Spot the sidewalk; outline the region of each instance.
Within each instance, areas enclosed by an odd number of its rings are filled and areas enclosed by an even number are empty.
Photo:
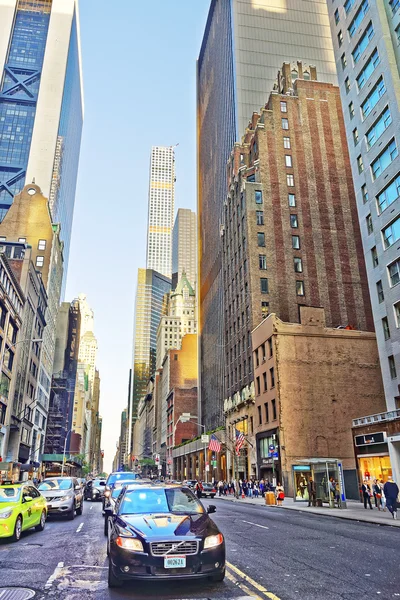
[[[280,508],[302,512],[333,517],[387,526],[400,527],[400,512],[398,509],[398,519],[394,520],[389,512],[378,511],[374,506],[372,512],[369,508],[365,510],[362,503],[353,500],[347,501],[347,509],[330,508],[326,505],[322,507],[308,507],[307,502],[296,502],[291,498],[286,498]],[[277,508],[276,506],[266,506],[264,498],[243,498],[237,499],[232,496],[224,496],[220,497],[217,495],[214,499],[239,503],[262,506],[269,510],[273,510]]]

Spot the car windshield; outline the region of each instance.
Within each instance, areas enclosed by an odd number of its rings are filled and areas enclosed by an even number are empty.
[[[94,480],[93,482],[93,486],[96,487],[103,487],[105,484],[104,480]]]
[[[120,514],[168,513],[181,514],[199,514],[204,513],[204,509],[196,497],[188,490],[178,488],[174,489],[139,489],[135,490],[128,490],[121,505]]]
[[[5,502],[16,502],[19,500],[20,496],[21,488],[13,487],[6,487],[4,488],[0,488],[0,503]]]
[[[136,479],[140,479],[139,475],[135,473],[123,472],[119,472],[121,473],[115,473],[110,475],[107,482],[107,485],[114,485],[117,481],[122,480],[127,480],[131,481]]]
[[[59,479],[51,479],[45,480],[40,484],[38,489],[41,491],[67,490],[72,488],[72,479]]]

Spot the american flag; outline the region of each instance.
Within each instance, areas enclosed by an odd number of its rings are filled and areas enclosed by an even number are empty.
[[[236,443],[235,450],[237,455],[239,456],[240,454],[240,450],[243,445],[245,441],[245,437],[243,433],[244,432],[238,431],[240,430],[235,429],[236,439]]]
[[[209,445],[209,449],[212,451],[217,453],[220,452],[221,448],[221,444],[217,437],[213,434],[210,437]]]

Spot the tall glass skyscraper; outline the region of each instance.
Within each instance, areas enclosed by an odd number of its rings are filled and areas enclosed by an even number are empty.
[[[146,263],[147,269],[152,269],[166,276],[171,277],[171,250],[174,213],[175,179],[175,168],[174,147],[154,146],[151,153],[148,211],[147,250],[147,259]]]
[[[200,392],[204,424],[208,427],[223,424],[224,372],[224,341],[223,282],[221,264],[223,209],[227,193],[226,174],[227,160],[235,142],[240,140],[254,111],[258,111],[265,104],[276,80],[277,73],[283,63],[300,61],[316,66],[320,80],[336,84],[336,73],[326,0],[216,0],[212,0],[197,65],[198,199],[199,236],[198,240],[199,272]]]
[[[61,223],[61,237],[64,243],[64,273],[67,267],[72,224],[83,118],[83,108],[78,8],[76,0],[0,0],[0,222],[13,202],[13,196],[22,189],[25,183],[35,182],[49,199],[53,221]]]

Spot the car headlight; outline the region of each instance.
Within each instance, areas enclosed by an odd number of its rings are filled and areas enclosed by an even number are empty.
[[[60,502],[64,502],[70,500],[71,496],[67,495],[62,497],[61,497],[58,499]]]
[[[0,519],[6,519],[10,517],[13,511],[12,507],[11,509],[8,509],[2,512],[0,512]]]
[[[212,535],[205,538],[204,546],[204,550],[205,549],[213,548],[223,543],[223,537],[221,533],[220,533],[216,535]]]
[[[118,537],[117,536],[116,543],[119,547],[132,551],[141,552],[143,552],[143,546],[140,540],[132,538]]]

